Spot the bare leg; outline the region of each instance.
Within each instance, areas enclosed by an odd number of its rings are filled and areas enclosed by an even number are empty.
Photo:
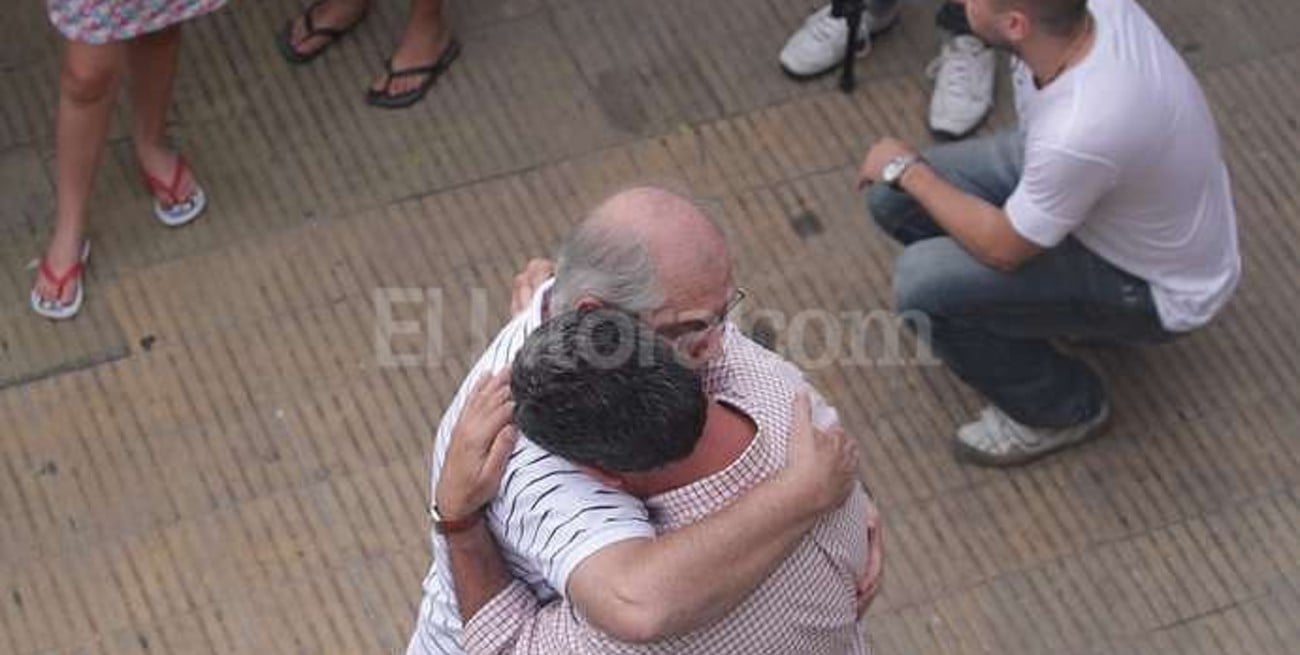
[[[97,45],[68,41],[65,45],[60,81],[60,92],[56,120],[56,227],[45,254],[48,265],[57,274],[69,269],[78,259],[85,230],[87,205],[106,142],[111,116],[125,65],[125,45],[121,43]],[[42,298],[53,298],[56,288],[39,275],[35,287]],[[76,284],[69,284],[59,300],[70,301],[75,292]]]
[[[401,40],[392,58],[392,69],[402,69],[434,64],[450,43],[451,32],[443,12],[443,0],[410,0],[409,16]],[[389,95],[397,95],[416,88],[424,81],[424,76],[412,75],[394,79],[388,89]],[[387,80],[387,74],[379,74],[370,87],[376,91],[382,91]]]
[[[167,146],[165,136],[167,114],[171,106],[178,61],[181,31],[177,25],[161,31],[139,37],[129,42],[127,49],[127,67],[130,77],[130,96],[132,107],[132,134],[135,154],[143,169],[154,177],[170,183],[178,158]],[[188,175],[181,182],[177,195],[184,198],[193,188],[193,181]]]

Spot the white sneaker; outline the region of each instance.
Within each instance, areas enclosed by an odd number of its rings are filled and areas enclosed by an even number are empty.
[[[787,41],[779,55],[780,65],[785,73],[797,79],[816,77],[834,69],[844,58],[848,28],[845,20],[831,16],[832,7],[828,4],[809,16],[802,25]],[[897,23],[901,10],[901,1],[891,15],[877,19],[868,12],[864,12],[859,31],[857,57],[865,56],[870,50],[870,36],[882,33]]]
[[[946,40],[939,56],[927,67],[927,75],[936,81],[931,101],[929,115],[929,129],[938,137],[948,139],[960,139],[972,133],[988,115],[993,107],[996,66],[995,52],[974,35],[959,35]]]
[[[956,448],[959,457],[975,463],[987,466],[1013,466],[1025,464],[1059,450],[1098,436],[1110,416],[1109,404],[1104,404],[1096,417],[1079,425],[1060,429],[1033,428],[1019,423],[994,406],[985,407],[978,420],[958,428]]]

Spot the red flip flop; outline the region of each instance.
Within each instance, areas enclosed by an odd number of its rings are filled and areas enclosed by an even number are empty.
[[[191,193],[183,197],[178,193],[186,172],[190,172],[193,180],[192,172],[184,155],[178,155],[170,182],[164,182],[150,174],[141,167],[142,177],[148,189],[155,198],[154,207],[155,217],[169,227],[176,227],[187,224],[199,216],[205,210],[207,199],[202,189],[195,180]]]

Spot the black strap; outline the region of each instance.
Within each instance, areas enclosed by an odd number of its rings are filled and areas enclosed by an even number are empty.
[[[329,27],[316,27],[313,17],[313,12],[326,1],[324,0],[315,0],[306,10],[303,14],[306,35],[297,43],[299,44],[311,38],[322,36],[332,38],[337,38],[343,36],[347,30],[345,29]]]
[[[432,79],[436,79],[442,71],[448,67],[458,54],[460,47],[459,41],[453,38],[436,61],[432,64],[396,70],[392,67],[392,58],[382,60],[387,76],[383,87],[383,94],[392,98],[391,85],[394,80],[400,77],[419,75],[430,75]]]
[[[858,33],[860,29],[865,8],[865,0],[832,0],[832,16],[845,19],[847,26],[847,33],[844,58],[842,65],[839,86],[842,92],[849,93],[854,90],[856,82],[854,72],[858,43]]]

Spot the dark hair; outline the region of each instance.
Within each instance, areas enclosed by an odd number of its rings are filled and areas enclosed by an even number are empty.
[[[1049,33],[1058,36],[1067,36],[1072,34],[1087,14],[1087,0],[1001,0],[1000,4],[1019,8],[1029,13],[1031,17]]]
[[[565,312],[543,323],[525,341],[514,361],[511,380],[515,426],[541,447],[574,462],[616,472],[639,472],[658,468],[691,454],[703,429],[707,403],[699,376],[680,362],[674,349],[646,326],[626,313],[608,309],[590,309]]]

